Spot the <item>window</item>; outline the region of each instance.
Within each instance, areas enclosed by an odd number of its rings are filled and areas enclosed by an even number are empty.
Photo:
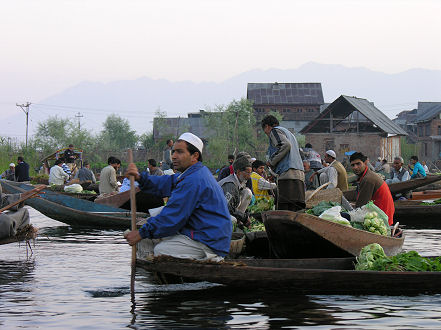
[[[437,135],[441,135],[441,126],[438,126],[437,129]]]
[[[428,154],[428,147],[427,143],[424,143],[424,156],[427,156]]]
[[[430,124],[427,124],[425,127],[425,136],[430,136],[431,134]]]

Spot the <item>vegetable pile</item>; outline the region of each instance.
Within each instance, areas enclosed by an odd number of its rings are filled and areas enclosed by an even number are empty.
[[[366,246],[362,249],[358,258],[355,268],[357,270],[389,271],[441,271],[441,257],[433,258],[426,258],[422,257],[415,251],[411,251],[390,257],[386,256],[382,247],[379,244],[375,243]]]
[[[247,232],[264,231],[265,231],[265,227],[263,223],[257,220],[254,217],[250,217],[250,224],[249,228],[245,227],[244,226],[244,231]]]
[[[311,209],[307,210],[306,213],[311,214],[317,216],[321,215],[326,210],[335,206],[340,206],[340,203],[336,202],[328,201],[321,201]]]
[[[365,216],[363,224],[364,229],[372,233],[379,234],[379,235],[388,236],[388,230],[383,220],[378,217],[378,213],[376,212],[368,212]]]
[[[438,199],[431,202],[424,202],[420,204],[422,205],[432,205],[441,204],[441,198]]]
[[[270,199],[264,198],[260,198],[262,199],[258,199],[255,204],[248,207],[248,209],[249,213],[253,214],[254,213],[260,213],[266,211],[273,210],[274,208],[274,198],[268,198]]]

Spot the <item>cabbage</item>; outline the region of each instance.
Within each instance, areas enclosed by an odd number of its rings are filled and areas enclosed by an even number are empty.
[[[81,193],[83,190],[82,186],[79,184],[73,184],[64,187],[64,191],[70,193]]]

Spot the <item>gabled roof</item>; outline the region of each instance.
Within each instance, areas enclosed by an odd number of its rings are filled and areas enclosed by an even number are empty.
[[[279,105],[310,104],[319,105],[324,103],[321,83],[274,83],[247,83],[247,99],[252,100],[254,105]]]
[[[332,114],[332,120],[334,124],[334,127],[339,123],[343,122],[352,112],[357,111],[375,125],[378,131],[381,131],[388,134],[407,135],[405,131],[397,125],[382,112],[374,106],[374,104],[365,99],[346,96],[342,95],[333,102],[321,113],[304,128],[302,129],[301,134],[312,133],[323,133],[330,132],[330,128],[331,112]]]
[[[420,114],[418,114],[415,120],[417,122],[425,121],[433,119],[436,116],[441,112],[441,102],[433,102],[430,106],[425,108]]]

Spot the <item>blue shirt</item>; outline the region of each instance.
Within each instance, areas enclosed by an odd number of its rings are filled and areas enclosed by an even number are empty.
[[[229,252],[232,229],[232,225],[227,203],[222,190],[208,169],[199,161],[180,174],[161,176],[153,176],[144,171],[138,181],[140,189],[146,193],[150,193],[162,198],[169,197],[167,204],[158,216],[149,218],[147,223],[138,230],[142,238],[160,238],[174,235],[180,233],[204,244],[210,248],[219,256],[225,256]]]
[[[412,179],[416,177],[417,177],[418,173],[420,173],[422,177],[426,177],[426,173],[424,169],[420,163],[418,162],[416,162],[414,166],[413,172],[411,177]]]

